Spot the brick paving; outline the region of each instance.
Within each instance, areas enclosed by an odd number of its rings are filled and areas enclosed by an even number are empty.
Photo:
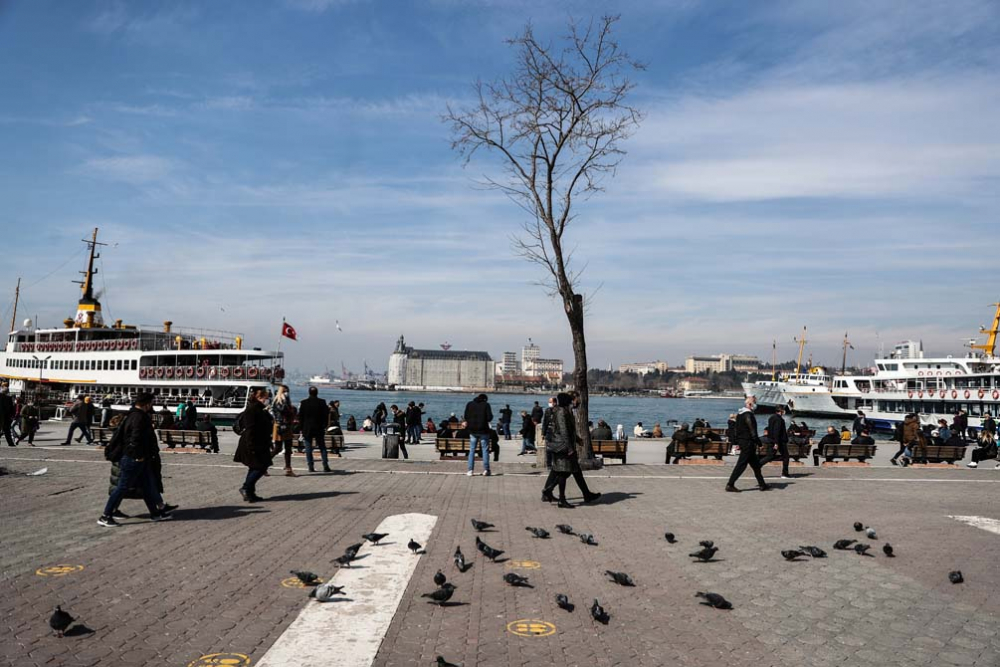
[[[378,654],[375,665],[429,665],[438,654],[463,665],[952,665],[1000,665],[1000,536],[947,518],[949,514],[1000,517],[1000,471],[800,468],[770,493],[724,494],[721,489],[729,469],[712,466],[613,465],[588,477],[605,498],[593,505],[564,511],[539,502],[540,473],[529,462],[502,460],[491,479],[464,477],[464,462],[386,461],[345,457],[332,463],[336,473],[287,479],[276,470],[258,486],[266,503],[244,505],[236,492],[245,471],[227,456],[164,454],[166,498],[181,505],[174,521],[158,524],[136,517],[115,531],[94,524],[107,495],[108,467],[97,451],[81,447],[0,450],[0,465],[19,473],[49,466],[44,477],[0,477],[1,665],[186,665],[205,654],[234,651],[257,661],[305,605],[305,591],[280,586],[290,568],[310,569],[325,577],[333,574],[332,558],[389,515],[410,512],[434,513],[439,520]],[[537,561],[538,569],[511,569],[511,562],[490,564],[475,552],[472,516],[498,525],[482,537],[515,561]],[[857,519],[878,529],[874,558],[832,551],[833,540],[858,537],[850,526]],[[58,603],[96,632],[86,637],[54,638],[45,621]],[[455,607],[437,608],[418,596],[433,589],[432,574],[441,567],[458,587]],[[525,619],[552,622],[556,633],[545,637],[519,637],[507,631],[508,622]],[[785,563],[779,550],[812,543],[828,550],[828,559]],[[727,613],[699,605],[693,594],[701,589],[723,593],[736,607]],[[716,562],[696,563],[687,556],[702,538],[721,546]],[[596,535],[596,548],[553,531],[559,522]],[[535,589],[512,589],[500,579],[509,570],[528,575]],[[608,626],[593,623],[587,609],[596,596],[612,616]],[[637,588],[620,588],[602,575],[605,569],[628,571]],[[458,575],[449,557],[457,544],[476,565]],[[58,577],[36,575],[38,567],[81,564],[84,569]],[[555,607],[554,594],[565,592],[578,607],[572,615]],[[550,540],[535,540],[524,527],[543,526],[554,533]],[[962,569],[967,583],[955,587],[946,578],[952,569]],[[899,557],[886,559],[879,550],[885,540],[893,544]],[[124,512],[144,513],[141,501],[124,501]],[[678,544],[666,544],[663,531],[675,532]]]

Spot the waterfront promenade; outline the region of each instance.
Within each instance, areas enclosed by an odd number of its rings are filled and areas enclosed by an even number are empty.
[[[595,504],[564,511],[538,502],[542,473],[517,452],[515,440],[504,444],[492,478],[464,476],[464,462],[437,462],[431,444],[410,446],[412,461],[381,461],[379,440],[348,433],[345,458],[332,460],[333,474],[308,475],[303,458],[294,459],[300,478],[285,478],[277,468],[258,487],[266,502],[246,505],[236,492],[245,470],[230,459],[235,437],[223,433],[221,455],[164,453],[166,499],[181,506],[170,523],[154,524],[143,518],[126,519],[121,529],[100,529],[95,522],[108,491],[108,465],[97,450],[83,446],[51,446],[64,431],[45,428],[36,448],[3,448],[0,464],[17,474],[48,467],[45,476],[0,476],[3,499],[0,609],[6,632],[0,643],[0,665],[432,664],[437,654],[462,665],[996,665],[1000,660],[1000,575],[995,560],[1000,538],[995,531],[1000,470],[799,467],[790,481],[774,480],[773,492],[722,493],[729,466],[663,466],[663,442],[637,443],[628,466],[613,464],[587,477],[604,496]],[[380,547],[364,546],[356,568],[335,576],[349,580],[384,567],[405,569],[394,609],[390,586],[373,597],[362,586],[348,587],[343,601],[328,603],[329,623],[311,631],[302,624],[318,622],[303,589],[286,585],[290,568],[311,570],[325,579],[337,572],[331,560],[380,524],[411,513],[434,517],[421,555],[399,549],[412,535],[394,534]],[[831,549],[835,539],[860,537],[851,527],[856,520],[877,528],[873,558]],[[95,633],[59,639],[45,625],[56,604],[61,604]],[[378,628],[370,613],[382,611],[388,619],[368,663],[341,642]],[[419,596],[434,589],[432,575],[440,568],[458,587],[451,606],[438,608]],[[497,524],[481,537],[510,559],[494,565],[476,553],[471,517]],[[778,552],[801,545],[819,545],[829,558],[786,563]],[[693,594],[707,590],[721,593],[735,605],[730,612],[701,607]],[[708,538],[721,548],[714,562],[698,563],[687,556]],[[557,522],[596,535],[598,547],[555,532]],[[595,596],[612,616],[607,626],[592,622],[587,610]],[[475,566],[459,575],[450,561],[457,545]],[[501,578],[510,571],[527,576],[535,588],[511,588]],[[616,587],[603,571],[627,571],[637,587]],[[555,593],[566,593],[577,606],[572,615],[555,607]],[[554,534],[549,540],[534,539],[524,526],[542,526]],[[139,516],[142,502],[125,501],[122,511]],[[947,574],[962,569],[966,583],[952,586]],[[885,558],[879,548],[891,541],[898,557]],[[314,653],[328,641],[336,648],[322,659]],[[666,529],[677,535],[674,546],[662,539]],[[971,525],[951,517],[984,517]]]

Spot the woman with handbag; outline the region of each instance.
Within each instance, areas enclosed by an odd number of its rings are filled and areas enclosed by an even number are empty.
[[[252,393],[246,409],[237,419],[238,423],[234,427],[234,432],[238,431],[240,437],[233,461],[244,464],[249,469],[244,483],[240,490],[243,499],[250,503],[262,500],[256,493],[256,483],[265,476],[273,458],[272,446],[273,421],[265,405],[268,395],[267,389],[255,389]]]
[[[576,450],[577,433],[574,416],[570,408],[572,400],[569,394],[561,393],[557,396],[557,405],[552,409],[551,422],[551,436],[546,443],[547,452],[552,455],[551,471],[542,492],[542,501],[555,502],[552,491],[558,486],[559,494],[557,506],[561,508],[574,508],[565,498],[566,483],[574,469],[574,459],[577,455]]]
[[[291,465],[294,417],[294,409],[291,404],[289,390],[286,385],[278,385],[277,392],[270,405],[270,414],[273,420],[272,433],[272,456],[276,455],[283,450],[285,467],[284,471],[286,476],[297,477]]]

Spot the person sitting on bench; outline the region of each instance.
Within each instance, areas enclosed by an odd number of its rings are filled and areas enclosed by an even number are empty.
[[[841,440],[841,437],[835,427],[829,425],[827,432],[818,444],[816,452],[819,456],[824,456],[825,445],[833,445],[840,444]]]
[[[591,440],[613,440],[613,435],[610,426],[602,419],[600,419],[591,434]]]
[[[647,438],[651,437],[651,432],[643,427],[642,422],[638,422],[634,428],[633,432],[635,437],[642,438]]]
[[[861,429],[861,431],[857,437],[853,441],[852,439],[852,444],[863,445],[874,445],[875,443],[874,439],[870,435],[869,429],[866,427]]]
[[[673,464],[678,464],[681,457],[678,453],[678,445],[686,443],[693,439],[693,434],[689,429],[688,423],[682,423],[678,429],[672,434],[671,441],[667,448],[667,462],[670,463],[670,458],[674,457]]]

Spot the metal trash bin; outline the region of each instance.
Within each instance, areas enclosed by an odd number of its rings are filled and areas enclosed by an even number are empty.
[[[399,459],[399,449],[401,438],[400,430],[396,424],[390,424],[386,426],[386,432],[383,439],[382,459]]]

